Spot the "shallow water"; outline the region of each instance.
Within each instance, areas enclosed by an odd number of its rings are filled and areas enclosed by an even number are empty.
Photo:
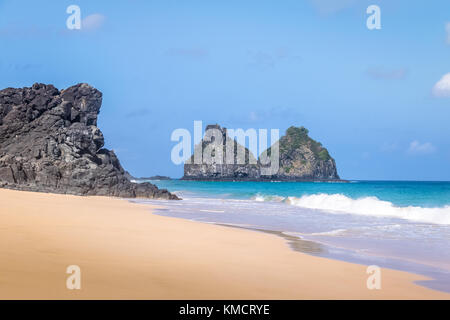
[[[361,264],[392,268],[427,275],[435,280],[420,283],[429,287],[450,292],[450,183],[391,182],[335,183],[301,183],[283,182],[279,183],[235,182],[199,182],[175,180],[171,181],[151,181],[159,186],[174,191],[184,199],[180,201],[140,201],[162,205],[166,208],[157,210],[157,214],[213,223],[224,224],[277,233],[290,239],[291,246],[303,252]],[[292,237],[317,244],[314,250],[305,250],[312,247],[301,242],[292,241]]]

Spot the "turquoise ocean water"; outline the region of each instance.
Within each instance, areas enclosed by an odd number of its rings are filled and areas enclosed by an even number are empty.
[[[208,182],[173,180],[150,181],[181,196],[183,201],[163,201],[164,208],[157,211],[158,214],[212,223],[218,223],[262,230],[278,231],[285,235],[317,244],[319,249],[308,253],[352,262],[391,268],[423,274],[433,279],[420,283],[432,288],[450,292],[450,182],[438,182],[352,181],[348,183],[278,182]],[[155,201],[161,206],[161,201]],[[150,203],[156,202],[139,200]]]

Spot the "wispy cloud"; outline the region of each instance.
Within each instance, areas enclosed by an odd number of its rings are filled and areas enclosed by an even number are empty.
[[[106,19],[104,15],[97,13],[86,16],[82,21],[81,26],[82,30],[87,31],[91,31],[99,29],[104,23]]]
[[[407,76],[408,72],[407,68],[403,68],[393,69],[389,70],[382,67],[373,67],[366,70],[366,74],[370,77],[374,79],[383,80],[396,80],[403,79]]]
[[[433,96],[438,97],[450,97],[450,73],[447,73],[435,84],[432,90],[432,92]]]
[[[429,142],[422,143],[417,140],[415,140],[410,143],[408,150],[408,153],[414,155],[421,155],[434,153],[436,150],[435,146],[433,146],[433,144]]]

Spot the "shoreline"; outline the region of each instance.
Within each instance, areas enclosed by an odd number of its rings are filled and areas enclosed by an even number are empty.
[[[427,280],[424,276],[382,268],[382,290],[368,290],[366,286],[367,275],[365,266],[305,254],[293,251],[282,238],[273,235],[161,216],[151,212],[156,206],[132,203],[127,200],[107,197],[86,197],[18,191],[0,189],[0,229],[0,299],[226,299],[450,299],[450,295],[416,285],[414,281]],[[79,265],[82,273],[82,290],[68,290],[65,286],[67,277],[66,268],[70,265]]]
[[[348,255],[353,253],[351,249],[338,247],[331,247],[331,245],[323,243],[319,241],[303,239],[298,236],[291,235],[282,231],[240,226],[231,224],[209,222],[205,222],[226,227],[242,229],[256,232],[260,232],[274,235],[285,240],[286,244],[292,250],[299,253],[348,263],[363,265],[367,265],[362,258],[356,258],[350,259]],[[440,281],[445,280],[448,284],[448,279],[443,279],[441,274],[436,274],[437,269],[441,272],[444,271],[437,267],[416,261],[412,262],[416,267],[423,267],[422,271],[413,271],[402,268],[398,265],[392,266],[384,266],[382,269],[394,270],[414,274],[428,278],[424,280],[418,280],[413,283],[423,287],[444,293],[450,294],[450,290],[448,287],[444,287]],[[338,249],[342,251],[346,251],[346,255],[333,255],[327,252],[331,248]],[[387,258],[394,261],[398,258],[392,257],[386,257],[379,255],[375,255],[376,258]],[[433,277],[432,273],[436,273]]]

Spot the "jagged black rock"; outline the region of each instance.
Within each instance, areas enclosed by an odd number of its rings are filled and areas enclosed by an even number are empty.
[[[21,190],[80,195],[99,195],[134,198],[138,197],[147,198],[178,199],[176,196],[149,183],[131,183],[114,152],[104,148],[104,136],[97,126],[97,119],[102,101],[102,93],[84,82],[61,91],[50,85],[36,83],[30,88],[8,88],[0,91],[0,187]]]

